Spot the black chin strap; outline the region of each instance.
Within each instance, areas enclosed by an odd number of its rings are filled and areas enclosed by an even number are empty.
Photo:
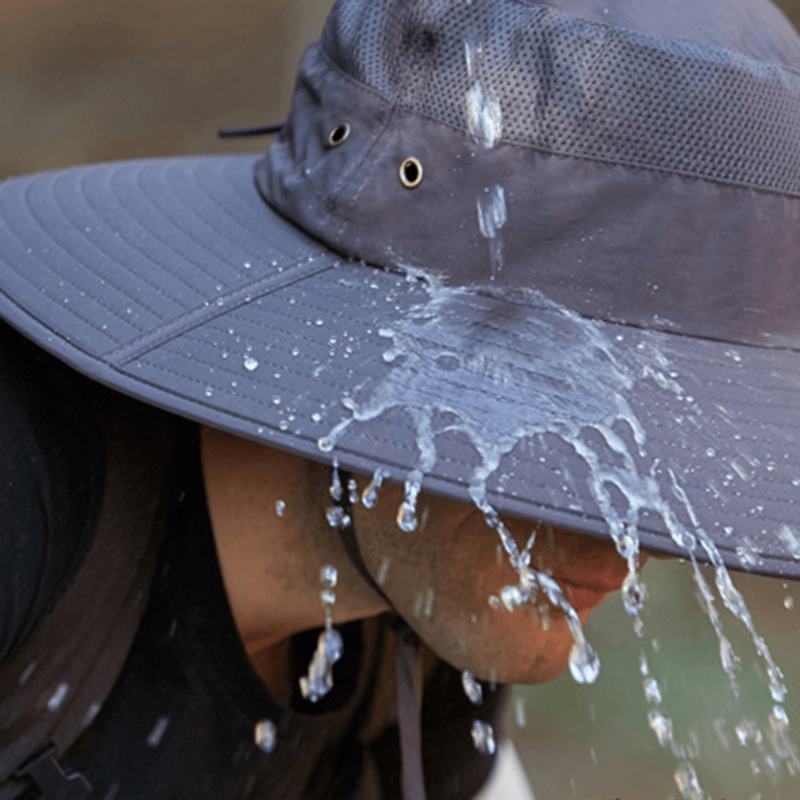
[[[403,800],[426,800],[421,751],[421,711],[423,688],[422,662],[419,641],[413,631],[400,617],[396,616],[395,628],[398,634],[398,641],[395,659],[395,671],[398,723],[401,749]],[[392,607],[391,602],[379,584],[374,579],[365,565],[354,530],[352,508],[349,497],[349,488],[351,477],[347,472],[341,472],[342,494],[338,504],[350,522],[339,530],[342,541],[349,558],[364,578],[386,601]]]

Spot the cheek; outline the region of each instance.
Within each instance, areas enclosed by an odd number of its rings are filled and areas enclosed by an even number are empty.
[[[470,671],[483,680],[505,683],[537,683],[553,679],[567,668],[572,638],[562,614],[550,608],[547,621],[531,607],[513,613],[489,606],[489,597],[516,580],[504,554],[498,554],[497,535],[486,527],[479,515],[466,516],[462,509],[437,502],[432,503],[427,527],[410,534],[401,532],[386,511],[395,509],[403,494],[390,488],[381,498],[377,514],[356,508],[356,529],[364,558],[373,576],[384,575],[383,589],[396,610],[437,655],[457,669]],[[524,543],[528,525],[520,526],[518,539]],[[584,621],[589,612],[579,614]]]

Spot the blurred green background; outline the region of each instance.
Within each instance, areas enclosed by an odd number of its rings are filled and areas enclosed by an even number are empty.
[[[262,141],[218,142],[216,128],[283,120],[301,51],[316,37],[331,0],[145,0],[1,0],[0,13],[0,177],[87,161],[185,153],[259,149]],[[567,676],[545,686],[518,689],[508,723],[539,800],[646,800],[678,796],[672,776],[678,759],[658,745],[649,729],[638,664],[643,649],[664,692],[663,710],[673,718],[677,740],[696,754],[693,763],[713,800],[793,800],[800,796],[800,778],[786,777],[776,784],[767,772],[754,776],[755,749],[740,746],[733,728],[741,719],[753,719],[764,727],[771,707],[764,674],[740,625],[727,616],[724,621],[742,661],[739,673],[740,699],[735,699],[719,664],[717,642],[699,605],[687,565],[651,562],[645,573],[650,594],[646,638],[637,640],[617,597],[594,613],[587,630],[603,661],[602,675],[593,687],[577,687]],[[800,729],[800,620],[786,597],[800,599],[796,588],[775,580],[740,576],[735,581],[745,594],[757,623],[787,676],[790,717]],[[800,0],[783,0],[782,7],[800,24]]]

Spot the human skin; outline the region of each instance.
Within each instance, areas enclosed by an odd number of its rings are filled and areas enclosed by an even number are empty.
[[[271,688],[283,681],[285,645],[293,634],[321,625],[319,570],[323,564],[333,564],[339,572],[334,622],[371,618],[389,609],[386,602],[352,564],[337,533],[328,527],[324,511],[329,504],[330,467],[205,427],[202,434],[202,460],[210,515],[226,590],[237,627],[253,664]],[[410,534],[399,530],[394,519],[402,497],[402,487],[386,483],[373,510],[357,505],[353,510],[355,532],[368,571],[381,585],[391,604],[435,654],[458,669],[468,669],[480,678],[505,683],[538,683],[552,679],[566,668],[572,641],[564,613],[543,601],[539,608],[526,608],[512,613],[488,600],[516,578],[496,539],[475,507],[422,493],[417,504],[424,527]],[[620,588],[628,569],[611,542],[544,527],[538,532],[533,554],[534,566],[555,576],[583,622],[608,593]],[[532,530],[531,523],[508,518],[507,523],[516,540],[523,545]],[[274,506],[279,499],[287,505],[283,518],[277,515]]]

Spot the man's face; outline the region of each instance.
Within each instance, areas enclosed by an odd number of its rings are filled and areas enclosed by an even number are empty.
[[[355,531],[367,566],[397,610],[435,653],[458,669],[471,670],[478,678],[506,683],[537,683],[553,679],[567,667],[572,641],[564,613],[539,598],[541,605],[508,612],[502,605],[488,601],[506,585],[518,582],[504,554],[499,550],[497,535],[488,527],[475,507],[422,494],[418,504],[420,530],[406,534],[398,528],[394,517],[403,497],[402,487],[385,484],[377,507],[370,511],[358,505],[354,510]],[[609,593],[620,588],[628,569],[611,542],[544,527],[538,533],[533,552],[533,566],[554,576],[583,623]],[[521,548],[531,534],[531,524],[513,519],[505,520]]]

